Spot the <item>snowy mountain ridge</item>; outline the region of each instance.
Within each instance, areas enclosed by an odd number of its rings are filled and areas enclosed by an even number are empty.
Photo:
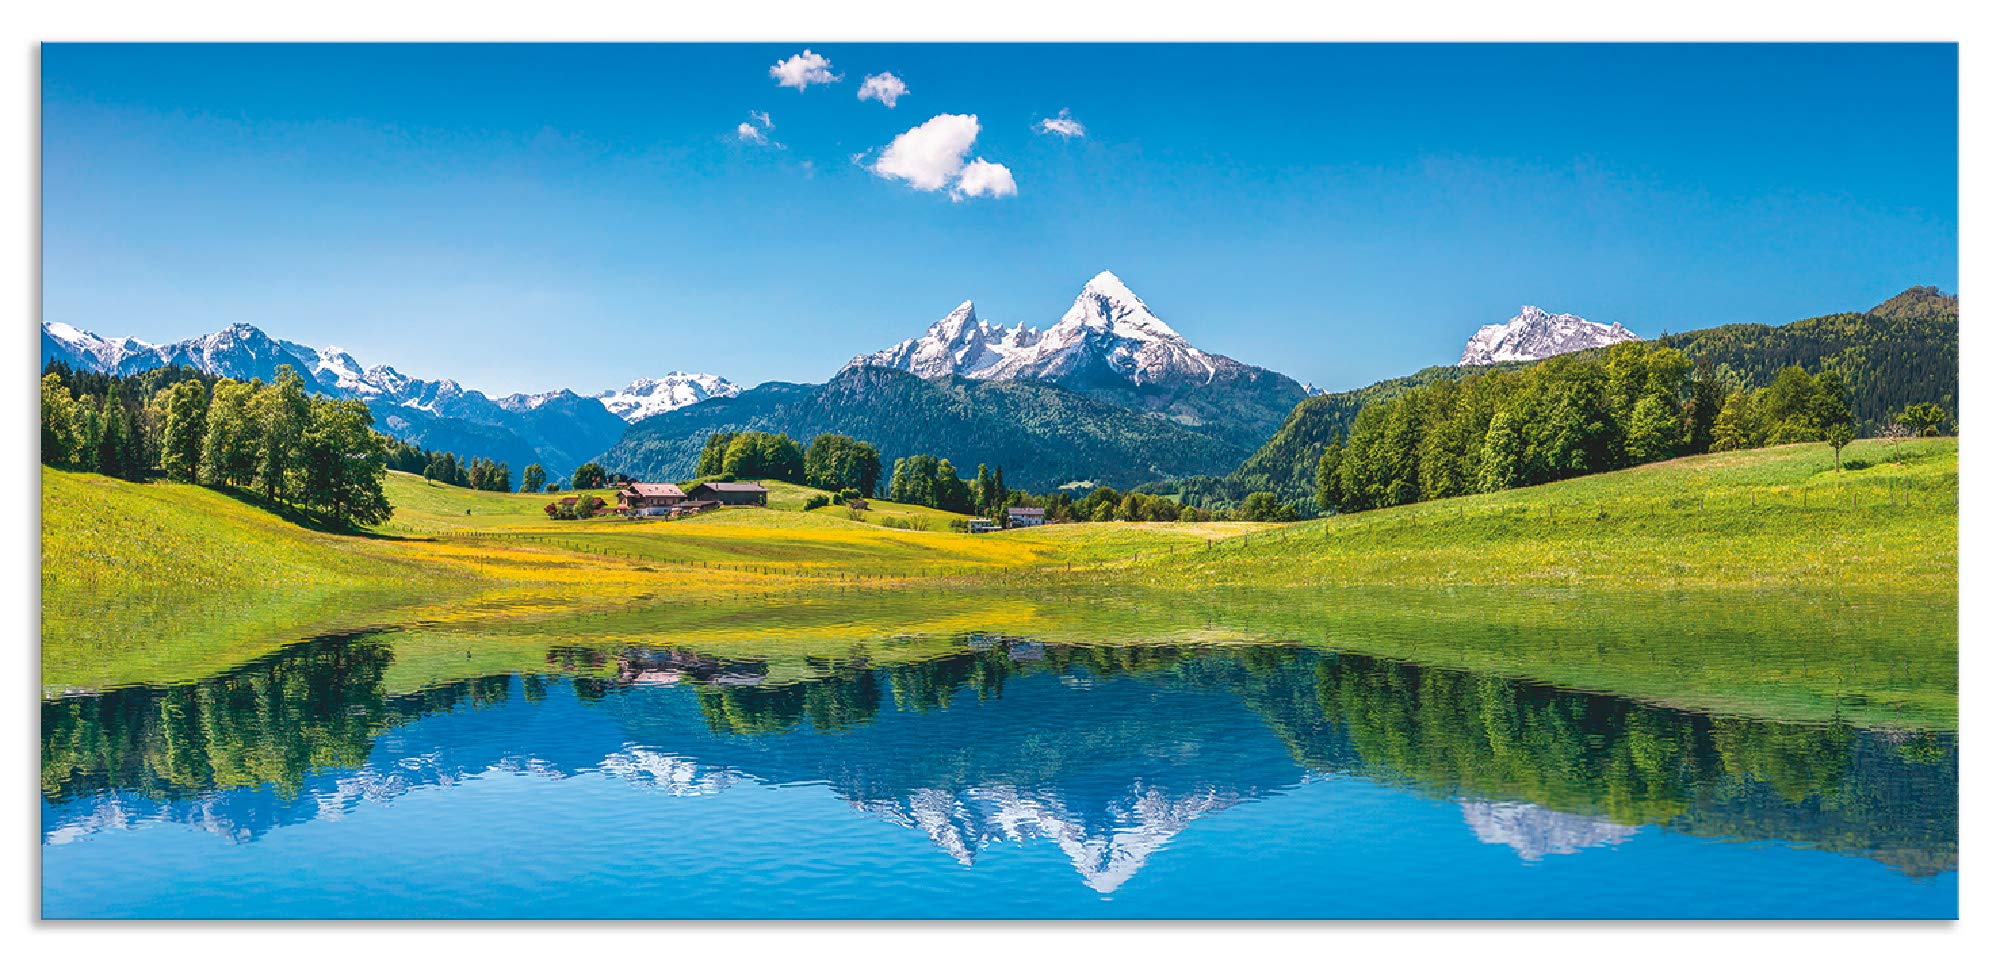
[[[566,388],[536,394],[513,394],[493,400],[450,379],[429,380],[410,377],[385,364],[364,368],[352,355],[337,347],[316,348],[271,337],[255,326],[241,322],[217,332],[171,344],[155,344],[128,337],[106,338],[62,322],[43,322],[43,361],[60,360],[76,367],[104,373],[127,374],[174,365],[187,366],[218,377],[271,380],[280,364],[290,364],[317,392],[331,396],[392,404],[437,415],[467,404],[491,404],[511,413],[537,410],[552,401],[582,396]],[[735,396],[741,388],[716,375],[674,371],[660,378],[641,378],[624,387],[591,396],[609,412],[628,422],[717,396]]]
[[[981,320],[968,299],[920,335],[880,351],[854,357],[847,366],[885,366],[930,378],[949,375],[986,380],[1121,380],[1137,385],[1206,383],[1214,378],[1219,366],[1236,362],[1198,350],[1159,317],[1113,273],[1105,270],[1089,280],[1066,312],[1046,331],[1020,324],[1010,328]]]
[[[620,389],[604,391],[594,397],[609,411],[629,423],[694,404],[715,397],[734,397],[741,393],[741,387],[721,377],[703,373],[688,373],[676,370],[657,378],[640,378]]]
[[[1539,360],[1566,353],[1606,346],[1618,342],[1639,340],[1639,336],[1617,323],[1601,324],[1568,313],[1552,314],[1534,305],[1524,305],[1518,314],[1505,323],[1482,326],[1468,341],[1457,366],[1477,366],[1509,361]]]

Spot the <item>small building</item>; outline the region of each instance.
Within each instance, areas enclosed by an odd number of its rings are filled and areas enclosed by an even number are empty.
[[[769,492],[763,485],[752,482],[723,482],[717,481],[698,484],[688,492],[687,496],[695,499],[716,501],[725,506],[766,506]]]
[[[619,507],[628,514],[640,516],[654,516],[687,500],[689,496],[673,483],[648,483],[628,482],[619,488],[618,495]]]
[[[1046,512],[1044,508],[1034,507],[1019,507],[1006,509],[1006,521],[1008,527],[1026,527],[1041,526],[1046,523]]]
[[[999,525],[989,518],[975,517],[967,520],[967,530],[971,533],[982,533],[995,531],[1001,529]]]

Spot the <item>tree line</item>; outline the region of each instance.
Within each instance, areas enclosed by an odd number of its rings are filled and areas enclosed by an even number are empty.
[[[51,466],[94,472],[137,482],[156,473],[172,480],[255,492],[271,503],[287,505],[332,525],[367,525],[388,520],[391,509],[381,487],[388,453],[387,440],[373,430],[373,416],[362,402],[309,396],[302,379],[288,364],[279,367],[272,381],[219,379],[178,367],[126,377],[80,371],[52,362],[42,380],[42,462]]]
[[[1050,523],[1173,521],[1204,521],[1227,518],[1230,514],[1187,505],[1170,496],[1098,486],[1079,497],[1063,490],[1040,496],[1007,488],[1003,469],[980,464],[970,482],[960,478],[952,461],[927,455],[915,455],[896,460],[888,493],[891,500],[949,511],[998,518],[1009,508],[1043,507],[1045,520]],[[1269,516],[1246,517],[1255,520],[1281,520],[1273,510]],[[1254,510],[1272,499],[1268,496],[1250,509]]]
[[[387,438],[386,466],[390,469],[415,474],[436,482],[481,491],[508,492],[513,491],[510,465],[479,457],[462,460],[451,452],[430,451],[397,439]],[[536,463],[523,472],[523,493],[542,490],[543,469]]]
[[[696,473],[699,477],[724,479],[747,478],[777,480],[802,484],[826,491],[853,491],[856,497],[875,496],[882,472],[879,450],[872,444],[841,434],[819,434],[806,446],[784,434],[755,431],[710,433],[697,460]]]
[[[1042,497],[1008,487],[1004,467],[979,464],[969,479],[948,459],[922,453],[896,459],[884,485],[879,450],[872,444],[839,434],[819,434],[805,446],[785,434],[745,431],[710,433],[695,466],[697,476],[723,479],[750,478],[800,483],[829,493],[806,501],[806,509],[879,494],[895,502],[950,512],[998,518],[1010,507],[1042,507],[1049,522],[1211,520],[1232,515],[1185,505],[1172,497],[1100,486],[1080,496],[1062,490]],[[1233,515],[1256,520],[1290,520],[1297,516],[1267,496],[1253,500]]]

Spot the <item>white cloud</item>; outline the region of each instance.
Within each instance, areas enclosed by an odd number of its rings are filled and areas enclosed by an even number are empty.
[[[891,73],[885,72],[866,77],[857,92],[857,98],[863,100],[875,99],[887,106],[894,109],[897,100],[908,93],[908,88],[905,82]]]
[[[830,60],[807,49],[801,53],[780,61],[769,69],[769,73],[781,87],[793,87],[803,92],[809,85],[833,83],[840,78],[830,70]]]
[[[979,196],[1000,197],[1014,196],[1019,192],[1010,169],[1003,165],[975,158],[962,169],[952,193],[953,200]]]
[[[918,190],[935,191],[946,187],[966,165],[965,157],[981,128],[975,115],[940,114],[897,136],[870,167],[879,176],[904,180]]]
[[[736,129],[739,140],[762,145],[772,144],[768,134],[775,128],[767,112],[751,111],[750,116],[751,120],[739,124]]]
[[[1037,126],[1037,130],[1042,133],[1054,135],[1066,139],[1079,138],[1085,135],[1085,127],[1070,116],[1070,110],[1063,108],[1056,117],[1042,119]]]
[[[904,180],[916,189],[931,192],[949,187],[953,201],[974,197],[1007,197],[1019,192],[1010,168],[978,158],[968,162],[966,158],[981,128],[975,115],[940,114],[897,136],[875,159],[869,168],[880,177]]]

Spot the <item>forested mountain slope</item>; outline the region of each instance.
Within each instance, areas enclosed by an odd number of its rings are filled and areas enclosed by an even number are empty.
[[[1125,487],[1163,478],[1216,472],[1236,460],[1242,449],[1166,419],[1122,408],[1051,384],[1033,381],[985,381],[948,376],[928,380],[890,368],[850,367],[825,385],[762,385],[733,398],[711,400],[639,422],[600,460],[607,469],[647,479],[680,479],[691,476],[707,434],[717,431],[761,430],[787,434],[804,443],[819,433],[842,433],[877,445],[885,463],[919,452],[947,458],[963,471],[981,463],[1002,467],[1013,487],[1043,492],[1074,481]]]
[[[1842,373],[1850,391],[1860,435],[1871,436],[1900,408],[1919,401],[1936,401],[1955,419],[1958,388],[1958,299],[1930,287],[1913,287],[1867,312],[1824,315],[1783,325],[1737,324],[1666,335],[1659,343],[1680,349],[1697,362],[1709,361],[1742,386],[1764,386],[1784,367],[1798,365],[1813,373],[1831,369]],[[1284,500],[1302,501],[1310,495],[1314,471],[1322,449],[1337,434],[1345,434],[1361,407],[1423,385],[1521,365],[1484,367],[1435,367],[1354,390],[1311,397],[1297,405],[1276,434],[1227,476],[1202,486],[1229,500],[1257,490],[1270,490]],[[1589,358],[1595,350],[1570,356]]]

